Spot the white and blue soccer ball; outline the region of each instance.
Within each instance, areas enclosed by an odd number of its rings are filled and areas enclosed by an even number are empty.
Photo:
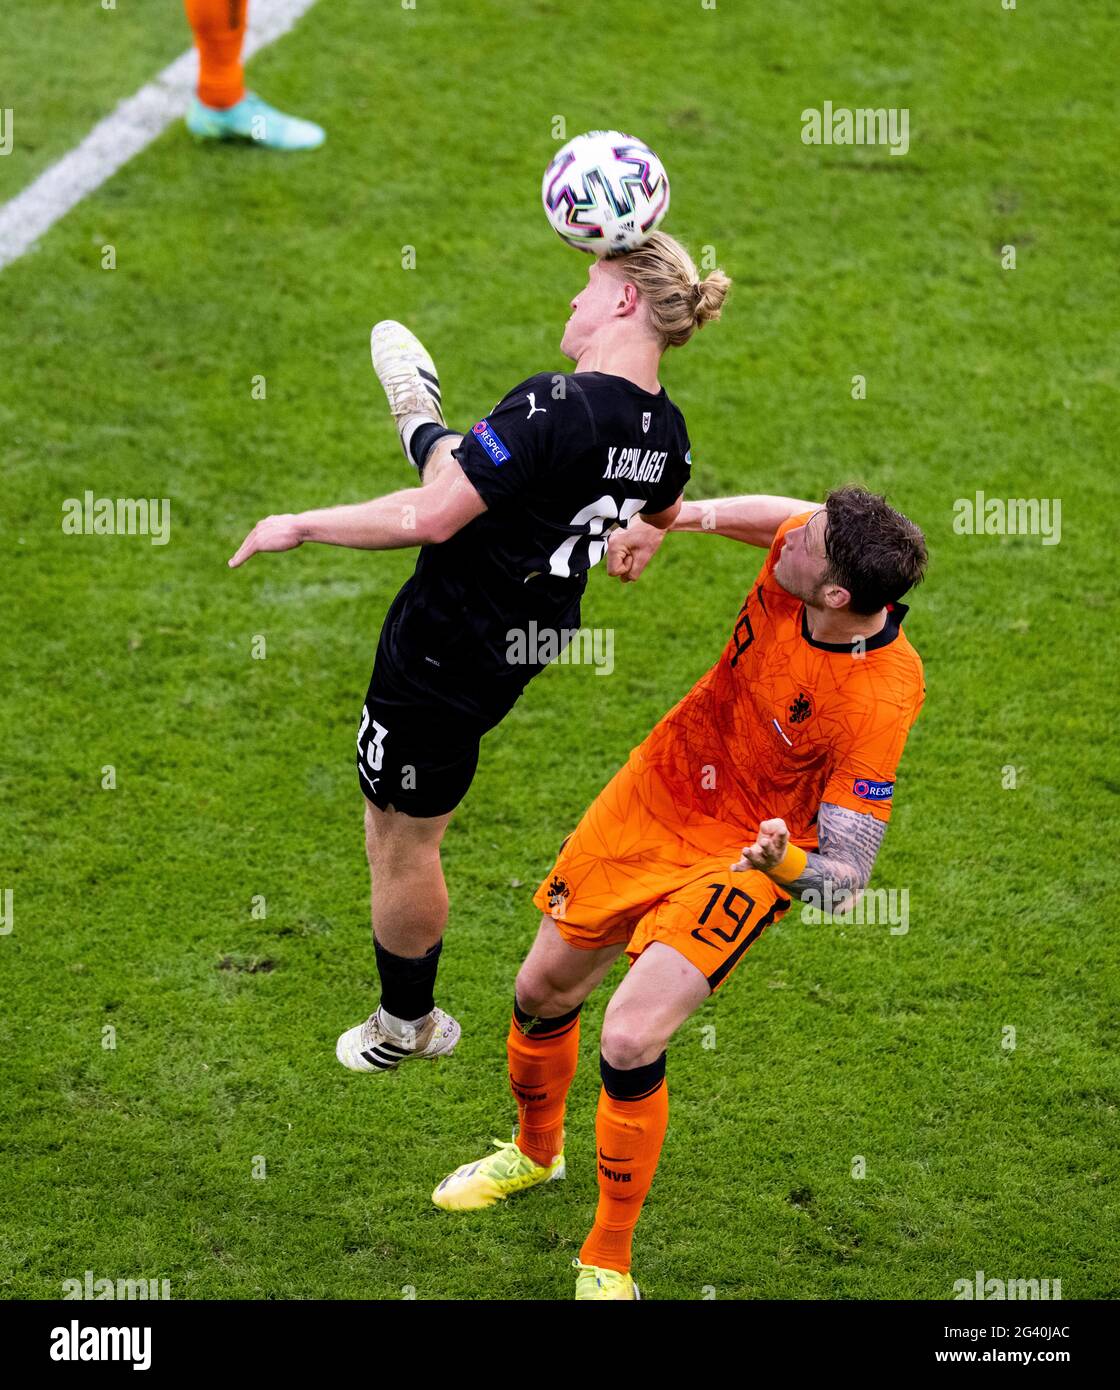
[[[670,191],[667,173],[658,156],[643,142],[619,131],[594,131],[575,137],[562,147],[546,169],[542,183],[542,199],[546,215],[557,234],[572,247],[600,256],[634,250],[659,226],[669,207]]]

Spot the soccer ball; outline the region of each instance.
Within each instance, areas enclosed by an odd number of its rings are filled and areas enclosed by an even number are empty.
[[[547,217],[557,234],[573,247],[601,256],[637,249],[660,223],[669,207],[669,179],[659,157],[640,140],[616,131],[594,131],[575,137],[562,147],[546,169],[542,183],[542,200]]]

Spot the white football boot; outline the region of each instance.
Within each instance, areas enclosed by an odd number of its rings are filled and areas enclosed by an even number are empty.
[[[371,331],[370,343],[372,363],[386,395],[406,459],[415,467],[408,448],[412,434],[419,424],[432,421],[445,426],[439,381],[434,362],[417,337],[397,321],[385,320],[376,324]]]
[[[461,1028],[456,1020],[437,1006],[417,1028],[412,1036],[387,1028],[381,1019],[380,1008],[364,1022],[348,1030],[337,1039],[336,1052],[337,1059],[349,1069],[361,1072],[383,1072],[396,1070],[403,1061],[422,1058],[430,1060],[453,1053],[461,1035]]]

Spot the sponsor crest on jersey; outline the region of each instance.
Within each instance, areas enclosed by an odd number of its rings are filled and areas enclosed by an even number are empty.
[[[651,422],[651,412],[643,412],[642,423],[642,428],[644,433],[647,433]]]
[[[482,419],[472,427],[472,432],[478,439],[483,448],[497,466],[510,459],[510,452],[504,443],[490,425],[487,419]]]
[[[856,779],[853,783],[853,792],[859,798],[871,801],[882,801],[891,799],[893,795],[894,781],[874,781],[863,779]]]

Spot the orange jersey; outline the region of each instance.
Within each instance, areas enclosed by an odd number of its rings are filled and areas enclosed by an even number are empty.
[[[883,630],[860,645],[817,643],[808,632],[804,604],[781,587],[772,574],[788,530],[805,522],[812,512],[790,518],[779,528],[767,558],[742,607],[730,639],[720,659],[631,754],[628,766],[638,801],[650,815],[688,847],[702,854],[720,854],[729,843],[749,844],[763,820],[780,816],[787,824],[792,842],[808,850],[817,845],[816,818],[822,801],[889,820],[897,765],[924,698],[923,663],[899,627],[907,606],[893,604]]]

